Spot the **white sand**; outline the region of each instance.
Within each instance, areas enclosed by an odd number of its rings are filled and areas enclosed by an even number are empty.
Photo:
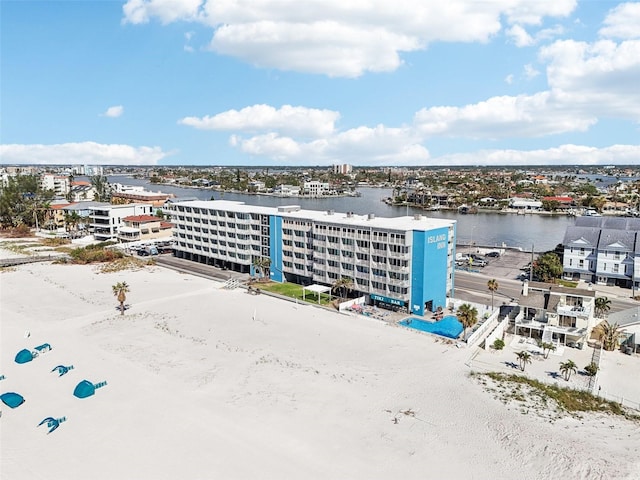
[[[0,392],[15,391],[26,397],[26,403],[13,410],[3,405],[0,423],[0,479],[30,479],[330,479],[492,479],[640,479],[640,427],[629,422],[608,416],[589,416],[581,420],[570,418],[551,423],[498,402],[469,376],[465,363],[471,352],[435,341],[432,337],[372,320],[344,316],[318,308],[219,288],[220,284],[158,268],[145,271],[96,274],[93,267],[31,264],[0,274],[1,304],[0,375]],[[51,343],[53,350],[21,366],[12,361],[17,351],[44,343]],[[110,286],[125,279],[131,287],[126,315],[120,317]],[[81,400],[72,396],[73,388],[81,379],[109,382],[92,397]],[[50,436],[37,424],[47,416],[68,418]],[[63,377],[49,371],[59,363],[76,367]]]

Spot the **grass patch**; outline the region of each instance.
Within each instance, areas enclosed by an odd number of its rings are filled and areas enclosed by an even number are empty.
[[[485,375],[500,385],[509,387],[513,389],[505,398],[520,401],[524,401],[525,396],[534,399],[542,400],[545,405],[548,400],[553,400],[560,410],[573,414],[583,412],[599,412],[622,416],[631,420],[640,421],[640,415],[631,413],[619,403],[603,399],[586,391],[573,389],[545,383],[521,375],[490,372],[485,374],[474,374],[480,376]],[[524,386],[528,388],[526,394],[520,388]]]
[[[128,257],[124,256],[99,266],[99,273],[112,273],[127,270],[140,270],[146,267],[155,265],[155,260],[151,259],[147,260],[143,260],[132,257]]]
[[[71,263],[82,264],[105,262],[111,262],[117,259],[123,258],[124,254],[118,250],[105,248],[108,246],[113,244],[113,242],[101,242],[101,243],[73,249],[70,253]]]
[[[256,288],[281,295],[291,298],[310,303],[318,303],[318,294],[309,291],[305,292],[303,301],[303,290],[301,285],[288,282],[281,283],[273,282],[255,284]],[[327,293],[322,293],[320,296],[320,305],[327,305],[331,303],[331,296]]]
[[[578,284],[578,282],[571,281],[560,279],[558,279],[557,282],[559,285],[570,288],[576,288]]]

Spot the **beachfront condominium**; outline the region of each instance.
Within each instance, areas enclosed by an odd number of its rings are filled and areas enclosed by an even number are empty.
[[[268,264],[268,276],[275,281],[289,281],[305,285],[316,284],[331,286],[344,277],[351,280],[354,294],[366,295],[372,304],[402,308],[419,315],[446,306],[448,297],[453,295],[454,281],[456,221],[430,218],[420,215],[390,218],[327,211],[302,210],[299,206],[264,207],[229,201],[180,201],[171,206],[174,226],[174,256],[259,276],[262,270],[256,266]]]

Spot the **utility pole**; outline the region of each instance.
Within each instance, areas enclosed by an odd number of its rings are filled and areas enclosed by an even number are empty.
[[[532,282],[533,280],[533,272],[534,254],[534,244],[532,243],[531,255],[531,259],[529,277],[529,281]]]

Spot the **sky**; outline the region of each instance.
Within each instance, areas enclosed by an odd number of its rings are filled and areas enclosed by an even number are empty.
[[[322,166],[347,163],[355,166],[640,165],[640,2],[557,0],[198,0],[60,1],[0,0],[0,164],[199,165]]]

